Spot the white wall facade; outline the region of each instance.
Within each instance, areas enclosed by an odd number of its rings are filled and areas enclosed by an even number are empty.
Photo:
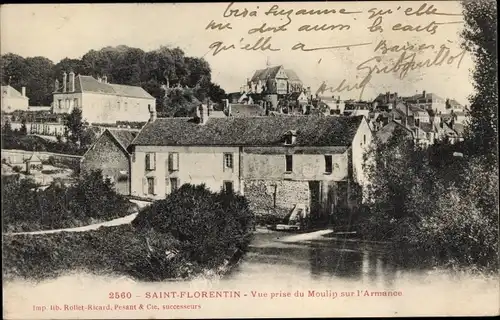
[[[171,193],[172,184],[170,179],[177,179],[177,186],[187,183],[198,185],[203,183],[210,189],[215,192],[221,191],[225,182],[232,182],[234,192],[239,192],[241,188],[240,183],[240,152],[238,147],[180,146],[136,146],[131,158],[131,194],[137,196],[155,199],[162,199]],[[169,167],[169,154],[178,154],[178,163],[177,170],[172,171]],[[154,154],[155,160],[155,166],[154,170],[146,170],[146,154]],[[226,168],[224,161],[224,154],[232,154],[232,168]],[[148,178],[154,179],[154,193],[150,194],[148,191]]]
[[[149,106],[155,106],[156,102],[154,98],[141,98],[120,96],[107,94],[91,93],[86,92],[84,93],[58,93],[54,94],[54,113],[70,113],[74,107],[82,108],[82,115],[84,119],[90,123],[107,123],[112,124],[118,121],[126,121],[137,122],[146,121],[150,118],[149,110]]]

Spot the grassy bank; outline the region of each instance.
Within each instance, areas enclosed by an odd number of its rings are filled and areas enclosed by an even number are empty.
[[[59,181],[54,181],[46,190],[37,190],[37,185],[30,180],[4,179],[2,189],[2,211],[3,219],[2,232],[17,232],[45,230],[77,227],[110,220],[128,215],[134,211],[136,206],[120,195],[115,192],[112,183],[108,180],[103,180],[101,172],[94,172],[79,179],[75,185],[67,186]]]
[[[57,277],[71,270],[79,270],[95,274],[115,274],[124,275],[143,280],[153,279],[153,273],[158,278],[181,277],[189,276],[193,271],[181,256],[163,263],[150,254],[145,237],[137,232],[131,225],[124,225],[115,227],[102,228],[85,232],[65,232],[43,235],[31,235],[3,236],[3,243],[4,275],[5,279],[22,278],[40,280]],[[174,240],[165,240],[166,244]]]
[[[64,232],[52,234],[4,236],[3,241],[4,275],[7,279],[20,278],[39,280],[56,277],[69,271],[80,270],[96,274],[122,275],[145,281],[160,281],[173,278],[188,278],[201,274],[215,274],[224,272],[245,253],[252,236],[253,224],[253,214],[249,209],[245,198],[232,194],[212,193],[203,186],[184,185],[164,200],[157,201],[140,212],[132,224],[114,227],[107,227],[84,232]]]

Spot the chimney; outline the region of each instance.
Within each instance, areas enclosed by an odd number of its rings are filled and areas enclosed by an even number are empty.
[[[107,83],[107,76],[105,76],[107,75],[103,76],[102,81],[103,83]]]
[[[67,76],[66,72],[63,72],[63,93],[66,93],[67,89],[66,91],[67,87]]]
[[[150,112],[150,117],[149,122],[152,122],[156,120],[157,118],[157,114],[155,105],[153,105],[149,104],[148,106],[149,114]]]
[[[223,110],[226,114],[227,116],[231,115],[229,114],[230,110],[229,103],[229,99],[224,99],[222,100],[223,104]]]
[[[199,120],[199,124],[205,125],[208,120],[208,106],[204,104],[201,104],[199,107],[199,114],[200,116]]]
[[[426,98],[426,92],[424,89],[422,94],[423,96],[423,98]]]
[[[74,92],[75,90],[75,74],[72,70],[69,74],[69,90],[70,92]]]
[[[213,110],[213,106],[211,102],[209,102],[208,105],[207,114],[209,118],[210,114],[212,114]]]
[[[102,81],[101,77],[98,77],[97,80],[100,84]]]
[[[22,93],[22,96],[25,97],[26,97],[26,88],[24,85],[21,89]]]

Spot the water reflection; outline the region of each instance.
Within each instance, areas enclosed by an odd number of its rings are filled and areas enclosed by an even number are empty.
[[[228,277],[232,279],[255,279],[269,277],[279,277],[304,280],[325,281],[336,278],[345,282],[354,282],[384,287],[388,289],[393,289],[400,272],[398,268],[383,251],[372,248],[368,249],[357,244],[346,244],[333,241],[329,242],[313,243],[308,242],[300,243],[281,243],[278,235],[274,237],[267,235],[257,237],[243,261]]]

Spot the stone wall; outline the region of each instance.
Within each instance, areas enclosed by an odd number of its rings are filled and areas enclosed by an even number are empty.
[[[244,194],[250,202],[251,207],[257,214],[275,212],[280,215],[285,214],[294,207],[295,204],[310,204],[310,196],[309,185],[307,181],[253,180],[246,180],[244,183]]]
[[[87,152],[82,159],[80,167],[80,173],[88,173],[94,170],[101,170],[104,177],[109,177],[114,184],[117,192],[121,194],[128,195],[129,193],[129,160],[128,155],[111,136],[109,133],[108,133],[101,136],[98,140]]]

